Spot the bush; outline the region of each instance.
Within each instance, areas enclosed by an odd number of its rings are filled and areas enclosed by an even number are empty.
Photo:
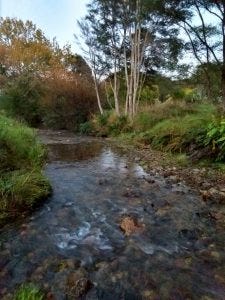
[[[45,78],[44,80],[33,74],[24,74],[8,82],[3,91],[3,95],[0,98],[0,109],[2,109],[6,112],[8,116],[13,117],[25,122],[32,127],[36,127],[43,124],[48,127],[55,129],[62,129],[79,130],[79,125],[87,121],[92,113],[96,112],[97,108],[97,102],[94,88],[91,82],[85,77],[73,74],[69,76],[66,72],[59,72],[57,73],[52,72],[50,77]]]
[[[82,134],[90,135],[93,131],[92,123],[89,121],[86,122],[81,124],[80,123],[80,128],[79,132]]]
[[[47,79],[45,83],[46,85],[46,91],[45,95],[42,100],[43,122],[45,126],[56,129],[60,129],[79,130],[79,125],[88,121],[91,115],[97,111],[97,104],[96,95],[91,83],[85,78],[81,76],[75,75],[68,78],[65,78],[59,74],[55,74],[52,78]]]
[[[38,78],[34,78],[31,74],[24,74],[19,77],[9,82],[4,89],[3,94],[0,98],[0,108],[5,110],[9,116],[14,117],[21,120],[26,122],[32,126],[36,126],[40,124],[41,120],[41,116],[40,101],[44,91],[41,82]]]
[[[180,88],[177,87],[172,93],[172,95],[171,95],[173,99],[179,99],[177,100],[181,99],[184,99],[185,95],[185,93],[184,89]]]
[[[106,111],[105,113],[101,115],[97,115],[92,118],[91,122],[93,130],[94,133],[98,136],[111,136],[111,135],[115,136],[120,134],[121,133],[128,132],[131,130],[131,126],[127,117],[128,116],[117,116],[114,112],[110,111]]]

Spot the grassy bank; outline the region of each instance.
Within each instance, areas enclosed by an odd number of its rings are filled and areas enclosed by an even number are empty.
[[[103,115],[99,116],[94,116],[90,122],[81,125],[81,132],[88,133],[99,136],[116,136],[122,140],[130,142],[139,145],[150,145],[154,149],[166,152],[175,153],[186,153],[188,157],[196,160],[203,159],[209,159],[213,161],[225,161],[225,126],[224,117],[220,115],[218,108],[215,105],[206,103],[187,103],[180,101],[168,101],[163,103],[157,103],[144,109],[136,115],[133,121],[128,120],[125,116],[117,117],[114,113],[107,112]]]
[[[41,169],[46,155],[45,150],[37,140],[33,130],[17,122],[2,115],[0,115],[0,198],[0,225],[5,224],[10,219],[14,218],[31,209],[42,199],[46,197],[49,193],[50,189],[49,183],[43,175]]]

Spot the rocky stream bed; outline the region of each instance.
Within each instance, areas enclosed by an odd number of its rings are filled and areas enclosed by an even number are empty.
[[[168,299],[225,300],[225,244],[224,217],[217,218],[218,214],[223,215],[224,209],[221,203],[211,203],[192,188],[181,182],[171,175],[165,176],[155,171],[146,173],[140,165],[110,142],[93,138],[78,137],[66,132],[40,131],[40,137],[49,149],[49,158],[45,171],[53,188],[53,194],[39,210],[16,224],[0,229],[0,299],[11,299],[15,289],[23,283],[30,282],[37,284],[46,294],[46,299],[103,299],[107,300],[132,299]]]

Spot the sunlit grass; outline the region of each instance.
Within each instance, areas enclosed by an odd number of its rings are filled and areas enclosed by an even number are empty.
[[[44,299],[44,295],[40,290],[39,288],[32,284],[24,284],[19,288],[14,297],[13,300],[42,300]]]

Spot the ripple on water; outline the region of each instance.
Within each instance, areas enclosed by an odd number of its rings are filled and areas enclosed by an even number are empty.
[[[69,250],[77,248],[80,245],[90,246],[98,250],[112,250],[113,248],[110,243],[109,238],[105,237],[100,228],[91,228],[91,224],[87,222],[85,222],[76,230],[69,231],[68,229],[64,228],[60,228],[60,232],[55,234],[55,239],[57,247],[62,250]]]

